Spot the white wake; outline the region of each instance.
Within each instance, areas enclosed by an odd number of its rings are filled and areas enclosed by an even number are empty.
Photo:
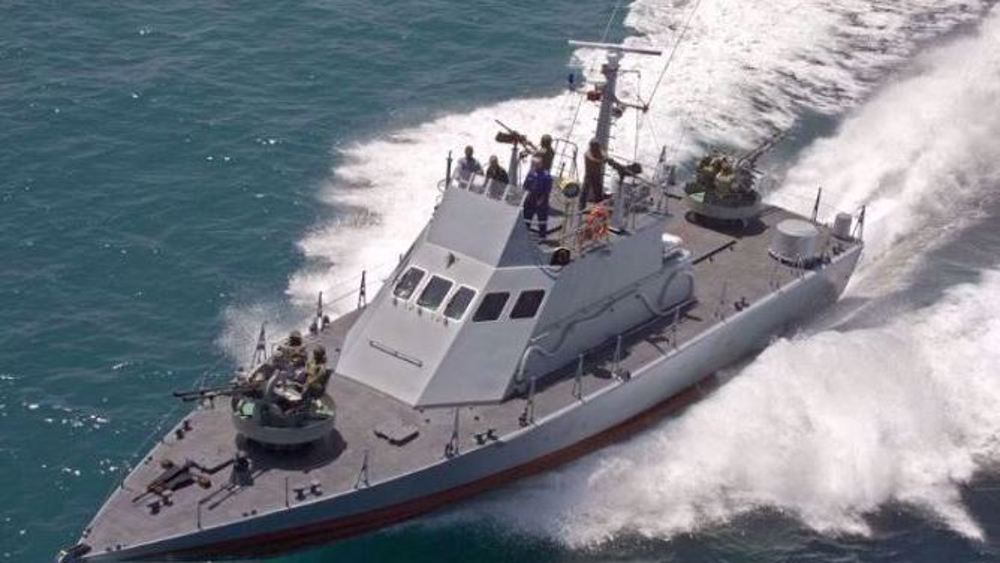
[[[469,512],[498,518],[522,531],[549,535],[574,546],[597,544],[624,532],[661,538],[702,529],[765,506],[787,511],[818,531],[867,533],[864,516],[890,501],[909,503],[935,515],[963,534],[978,538],[982,532],[961,506],[957,485],[969,480],[981,459],[994,459],[998,453],[1000,382],[1000,352],[993,343],[1000,339],[1000,299],[983,306],[982,295],[1000,292],[1000,272],[991,272],[981,284],[956,287],[943,301],[917,314],[904,315],[882,327],[845,333],[831,332],[777,342],[714,396],[675,419],[623,445],[599,453],[564,470],[551,473],[470,507]]]

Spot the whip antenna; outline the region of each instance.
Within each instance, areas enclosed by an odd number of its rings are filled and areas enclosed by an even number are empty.
[[[695,14],[700,6],[701,0],[697,0],[688,17],[677,40],[674,44],[669,54],[662,70],[649,96],[650,104],[659,87],[680,45],[684,39]]]

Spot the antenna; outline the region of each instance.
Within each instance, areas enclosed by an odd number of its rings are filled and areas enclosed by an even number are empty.
[[[657,56],[662,55],[662,51],[654,49],[632,47],[620,44],[572,40],[568,40],[569,45],[578,47],[593,48],[610,52],[643,54],[648,55],[653,55]]]
[[[599,98],[601,102],[595,134],[595,137],[606,157],[608,150],[612,120],[616,113],[616,109],[624,105],[618,99],[616,95],[616,87],[619,74],[619,61],[624,53],[660,56],[662,51],[653,49],[632,47],[620,44],[605,43],[569,40],[571,46],[593,48],[606,51],[606,61],[600,69],[605,78],[605,83],[598,86]],[[620,181],[614,196],[611,224],[612,229],[617,232],[624,232],[625,220],[625,210],[624,183]],[[605,172],[602,165],[602,177]]]
[[[251,360],[251,369],[255,368],[264,362],[268,358],[267,350],[266,321],[261,323],[257,342]]]

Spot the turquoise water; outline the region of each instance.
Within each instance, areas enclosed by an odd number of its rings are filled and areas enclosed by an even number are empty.
[[[611,2],[562,0],[550,3],[422,1],[385,5],[362,1],[265,3],[13,2],[0,7],[0,476],[0,560],[41,562],[74,540],[112,487],[117,472],[162,422],[178,415],[169,391],[193,386],[202,376],[225,374],[240,359],[229,342],[240,321],[262,309],[285,319],[301,314],[298,278],[317,270],[316,243],[326,228],[371,203],[381,229],[393,230],[391,209],[406,194],[356,191],[373,180],[358,171],[425,168],[421,154],[372,142],[403,130],[413,146],[465,132],[470,112],[512,100],[558,97],[571,53],[566,37],[599,38],[616,7]],[[961,503],[983,534],[977,539],[932,496],[914,493],[903,478],[888,485],[851,472],[861,490],[892,490],[861,501],[814,488],[789,500],[741,474],[709,463],[683,471],[663,470],[657,441],[683,444],[686,429],[731,397],[722,394],[700,411],[567,470],[495,493],[442,516],[282,559],[286,561],[366,560],[881,561],[996,560],[997,502],[989,471],[943,473],[960,485]],[[846,33],[818,57],[790,48],[791,56],[846,70],[835,78],[795,65],[770,72],[761,61],[782,59],[781,34],[725,11],[743,3],[707,2],[701,14],[708,30],[741,20],[757,38],[749,48],[733,37],[692,29],[690,51],[680,55],[681,79],[664,87],[666,119],[687,120],[691,147],[729,137],[737,145],[770,126],[798,128],[800,136],[785,147],[789,182],[810,183],[810,169],[835,174],[857,160],[844,147],[899,123],[878,123],[878,99],[906,108],[906,77],[916,76],[912,91],[934,87],[935,58],[908,66],[915,53],[977,28],[991,2],[917,12],[895,27],[891,8],[872,16],[870,32],[887,30],[877,48]],[[954,230],[953,238],[900,244],[894,231],[875,241],[905,253],[899,260],[874,252],[860,286],[903,286],[888,296],[857,295],[875,304],[842,327],[879,325],[886,312],[917,314],[961,283],[982,283],[997,266],[998,184],[994,128],[980,118],[974,166],[919,146],[939,168],[920,162],[922,174],[943,185],[960,175],[965,190],[979,194],[973,221],[958,221],[967,208],[922,214],[927,196],[899,169],[866,168],[884,179],[860,197],[843,188],[845,201],[877,202],[893,194],[910,219]],[[639,2],[616,13],[608,38],[678,31],[689,2]],[[741,129],[701,107],[753,98],[768,118]],[[754,55],[738,85],[696,63],[728,50]],[[703,491],[688,476],[720,474],[757,507],[751,511],[714,485]],[[918,284],[895,272],[933,246]],[[759,360],[771,368],[784,354],[817,355],[809,339]],[[960,452],[992,463],[997,452],[955,439]],[[356,230],[350,244],[387,246],[379,231]],[[781,462],[770,467],[777,480],[795,481],[803,468]],[[998,98],[990,83],[973,106],[995,108]],[[979,428],[998,431],[1000,423],[968,407]],[[839,521],[839,510],[870,525],[865,533]],[[693,510],[686,495],[664,496],[655,483],[694,493]],[[803,8],[796,30],[825,20]],[[880,84],[897,67],[903,94]],[[617,485],[605,498],[592,494],[611,474]],[[818,517],[798,498],[825,498]],[[759,445],[762,459],[794,442]],[[516,107],[509,112],[525,120],[545,110]],[[989,284],[972,298],[983,303],[995,288]],[[319,268],[335,268],[343,257],[336,252]],[[624,477],[613,472],[620,464],[636,464]],[[812,148],[819,129],[832,140]],[[789,456],[808,459],[814,443]],[[823,62],[827,53],[838,53],[837,65]],[[821,113],[822,127],[803,117]],[[332,194],[356,193],[348,204]],[[876,450],[890,466],[892,450]],[[407,224],[424,221],[416,208]],[[690,93],[681,86],[708,84]]]

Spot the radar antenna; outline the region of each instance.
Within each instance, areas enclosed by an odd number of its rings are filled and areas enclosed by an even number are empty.
[[[571,46],[599,49],[606,52],[606,60],[600,69],[606,80],[597,86],[595,95],[601,102],[596,129],[595,137],[605,155],[607,155],[611,128],[613,118],[620,114],[620,109],[624,107],[632,107],[646,111],[648,106],[639,106],[624,103],[616,97],[616,87],[620,69],[619,62],[625,53],[657,56],[662,55],[662,51],[653,49],[633,47],[617,44],[569,40]],[[615,193],[611,225],[612,230],[623,231],[625,223],[625,199],[621,183]]]

